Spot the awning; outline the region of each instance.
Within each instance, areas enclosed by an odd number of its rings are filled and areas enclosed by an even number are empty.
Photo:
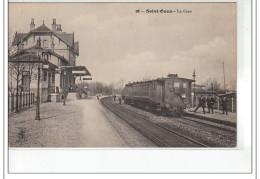
[[[233,97],[236,97],[236,93],[234,92],[229,93],[220,95],[218,96],[220,97],[231,97],[229,98]]]
[[[90,72],[89,72],[85,66],[62,66],[60,67],[62,71],[63,70],[70,71],[73,75],[78,76],[91,76]]]

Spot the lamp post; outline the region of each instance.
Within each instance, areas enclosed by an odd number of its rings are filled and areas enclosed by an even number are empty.
[[[38,51],[38,73],[37,88],[37,95],[36,110],[36,115],[35,120],[40,120],[40,51],[39,49]],[[37,44],[40,50],[41,44],[41,41],[40,36],[37,42]]]
[[[64,83],[63,96],[63,106],[66,106],[65,100],[66,90],[65,92],[66,82],[65,78],[66,74],[66,71],[65,68],[63,73],[64,75]]]
[[[39,62],[38,70],[38,74],[37,89],[37,96],[36,111],[36,115],[35,120],[40,120],[40,88],[39,90],[40,86],[40,64]],[[40,60],[40,57],[39,58]]]

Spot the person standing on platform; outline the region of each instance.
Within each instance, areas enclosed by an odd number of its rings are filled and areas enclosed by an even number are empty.
[[[194,112],[196,112],[201,106],[203,110],[204,115],[205,113],[205,105],[206,101],[204,97],[200,97],[198,106],[197,107]]]
[[[116,96],[115,94],[113,97],[115,102]]]
[[[210,109],[213,115],[213,106],[215,102],[214,98],[210,95],[209,96],[207,99],[208,113],[210,113]]]
[[[228,115],[227,108],[227,103],[228,101],[226,97],[223,97],[222,100],[222,106],[223,114],[227,113],[225,114]]]

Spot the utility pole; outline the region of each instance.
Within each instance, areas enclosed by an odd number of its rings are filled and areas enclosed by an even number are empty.
[[[212,94],[213,96],[213,89],[214,91],[213,84],[214,83],[211,83],[211,88]]]
[[[223,63],[223,68],[224,80],[224,91],[226,92],[225,79],[225,74],[224,61]]]
[[[195,84],[196,86],[195,80],[196,76],[195,73],[195,69],[194,67],[193,75],[192,75],[194,82],[194,97],[193,101],[194,107],[196,106],[196,102],[195,89]]]

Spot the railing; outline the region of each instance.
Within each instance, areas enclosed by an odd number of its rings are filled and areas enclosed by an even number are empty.
[[[237,112],[236,102],[236,98],[230,97],[232,98],[226,98],[228,99],[227,106],[227,111],[232,112]],[[213,107],[214,108],[220,110],[222,110],[222,106],[221,102],[222,104],[221,98],[217,97],[216,102]]]
[[[23,109],[28,108],[35,104],[35,93],[31,92],[32,93],[26,92],[19,92],[18,95],[18,99],[16,92],[9,92],[8,95],[8,113],[17,112]]]
[[[227,111],[232,112],[237,112],[236,102],[236,98],[230,97],[232,98],[226,98],[228,99],[227,106]],[[214,105],[213,106],[214,109],[222,110],[222,102],[220,97],[216,97],[216,100]],[[196,105],[194,106],[198,106],[199,102],[199,98],[200,97],[196,96]]]

